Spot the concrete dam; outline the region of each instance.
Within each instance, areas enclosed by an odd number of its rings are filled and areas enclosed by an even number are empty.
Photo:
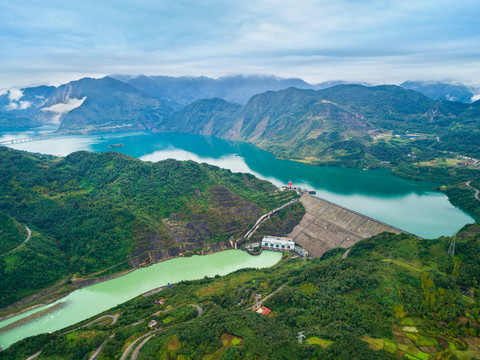
[[[360,240],[376,235],[383,232],[390,232],[398,234],[406,232],[404,231],[354,211],[350,210],[328,201],[308,194],[303,194],[300,200],[305,208],[306,212],[301,221],[288,236],[314,256],[319,257],[328,250],[339,247],[348,248]]]

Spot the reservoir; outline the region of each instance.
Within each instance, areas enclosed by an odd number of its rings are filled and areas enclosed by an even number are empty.
[[[276,159],[273,155],[248,144],[199,135],[167,133],[156,134],[143,132],[67,136],[10,145],[16,149],[62,156],[81,150],[100,152],[115,150],[145,161],[158,161],[170,158],[203,162],[229,169],[234,172],[246,172],[279,185],[292,181],[295,186],[316,190],[317,196],[425,238],[431,238],[453,234],[466,224],[474,221],[469,215],[451,205],[444,194],[433,190],[437,185],[401,179],[391,175],[387,169],[368,170],[312,166],[298,162]],[[28,336],[61,329],[93,316],[154,288],[184,280],[197,279],[206,276],[223,275],[241,268],[271,266],[279,260],[281,253],[265,252],[255,258],[241,251],[229,250],[217,254],[174,259],[137,270],[119,278],[78,290],[57,302],[4,321],[0,323],[0,346],[5,347]],[[34,133],[5,133],[0,136],[0,141],[15,138],[22,138],[34,135]]]
[[[228,250],[223,252],[202,256],[194,256],[187,258],[176,258],[144,268],[139,269],[121,277],[80,289],[54,303],[6,320],[0,323],[0,346],[5,348],[18,341],[27,337],[47,332],[53,332],[91,317],[150,290],[170,283],[174,284],[183,280],[201,279],[205,276],[225,275],[239,269],[248,268],[260,268],[274,266],[280,259],[282,254],[278,252],[266,251],[257,256],[252,256],[240,250]],[[42,315],[36,318],[35,314],[43,310]],[[15,323],[11,329],[5,330],[5,327]],[[50,311],[43,311],[49,308],[54,308]]]
[[[87,150],[97,152],[115,150],[148,161],[157,161],[170,158],[208,163],[229,169],[234,172],[247,172],[280,186],[291,180],[295,186],[316,190],[318,196],[386,223],[425,238],[434,238],[444,235],[452,235],[466,224],[475,222],[470,216],[450,203],[444,194],[433,190],[437,185],[401,179],[391,175],[388,169],[368,170],[328,167],[318,167],[291,161],[276,159],[273,155],[248,144],[199,135],[167,133],[158,134],[138,132],[134,133],[120,133],[68,136],[12,145],[13,148],[35,152],[64,156],[78,150]],[[0,136],[0,141],[18,137],[28,137],[34,133],[10,133]]]

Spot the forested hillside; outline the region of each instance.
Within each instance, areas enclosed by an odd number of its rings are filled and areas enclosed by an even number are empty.
[[[479,207],[470,190],[465,188],[464,182],[480,180],[480,101],[469,104],[431,99],[417,92],[394,86],[337,85],[320,91],[291,88],[276,92],[271,91],[254,96],[242,107],[231,105],[222,100],[200,100],[173,114],[167,122],[162,122],[157,130],[209,135],[251,143],[282,158],[305,162],[314,165],[352,167],[370,169],[380,167],[392,168],[395,174],[402,177],[436,183],[442,186],[452,202],[478,219],[480,215]]]
[[[444,151],[456,151],[469,156],[480,156],[480,139],[479,116],[476,102],[471,105],[440,100],[433,100],[417,92],[394,86],[382,86],[368,87],[360,85],[340,85],[317,91],[292,88],[276,92],[268,92],[252,97],[246,105],[240,108],[226,106],[225,102],[199,101],[172,115],[173,121],[161,123],[158,129],[162,131],[171,131],[197,133],[250,142],[281,157],[305,161],[318,165],[333,165],[359,167],[374,167],[386,163],[397,164],[414,159],[420,161],[434,158]]]
[[[79,129],[101,127],[108,127],[113,129],[124,128],[128,130],[143,129],[149,129],[155,126],[174,111],[175,104],[165,100],[149,96],[130,86],[114,79],[106,77],[101,79],[86,78],[63,85],[56,89],[44,106],[48,107],[60,103],[64,103],[71,99],[84,99],[83,103],[78,107],[62,115],[60,129]]]
[[[314,260],[289,259],[272,268],[260,270],[241,270],[227,276],[184,282],[147,297],[140,296],[104,313],[120,315],[116,324],[98,322],[85,328],[74,325],[64,333],[44,334],[15,343],[1,355],[5,359],[24,358],[42,349],[39,359],[85,359],[103,343],[99,359],[116,359],[138,350],[138,359],[166,358],[217,359],[333,359],[337,360],[364,359],[480,359],[480,289],[477,278],[480,271],[480,230],[478,225],[468,226],[457,235],[454,256],[448,254],[452,239],[448,237],[431,240],[423,240],[407,234],[396,235],[384,233],[356,243],[345,260],[341,257],[346,249],[335,249]],[[266,300],[262,305],[273,311],[267,315],[260,314],[251,309],[259,295]],[[155,319],[160,329],[155,332],[146,325]],[[188,304],[199,306],[204,312],[200,315]],[[303,335],[302,344],[297,340],[301,331]],[[161,306],[158,299],[166,299]]]
[[[3,254],[7,252],[11,251],[22,243],[26,239],[27,235],[27,230],[12,218],[0,212],[0,254]]]
[[[2,253],[12,250],[22,240],[25,224],[35,232],[27,243],[0,258],[0,282],[1,306],[33,291],[63,279],[91,274],[116,266],[115,271],[136,267],[143,262],[159,261],[173,257],[221,250],[230,246],[228,240],[242,236],[261,214],[291,200],[295,193],[278,191],[276,187],[249,174],[234,174],[227,170],[190,161],[184,162],[169,160],[155,163],[145,162],[116,152],[100,153],[76,152],[64,158],[30,154],[2,147],[0,151],[0,220],[11,229],[2,231]],[[17,276],[23,272],[31,278]],[[48,274],[43,270],[50,265]]]

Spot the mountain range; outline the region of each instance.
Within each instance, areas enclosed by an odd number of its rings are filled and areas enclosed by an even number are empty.
[[[410,134],[421,134],[414,151],[417,157],[428,154],[433,150],[453,150],[461,146],[464,152],[473,156],[480,156],[479,101],[470,105],[442,100],[433,100],[417,92],[394,86],[337,85],[320,91],[291,88],[275,92],[271,91],[253,96],[245,106],[237,106],[220,99],[199,100],[174,113],[165,121],[160,123],[157,131],[184,132],[214,136],[251,143],[280,157],[305,161],[309,163],[360,167],[386,161],[400,161],[412,152],[410,142],[401,142],[398,137],[409,138]],[[462,136],[462,146],[458,141],[458,136]]]
[[[217,79],[203,77],[118,76],[98,79],[84,78],[55,88],[46,86],[9,91],[0,96],[0,128],[26,128],[48,123],[58,123],[59,130],[115,131],[142,130],[146,129],[161,132],[181,132],[214,136],[251,143],[280,157],[308,162],[314,164],[359,167],[373,167],[389,163],[397,164],[410,158],[429,160],[445,151],[455,151],[467,156],[480,157],[480,102],[466,103],[428,97],[420,92],[393,85],[369,86],[358,84],[318,84],[317,87],[330,86],[320,90],[299,79],[280,79],[272,77],[228,77]],[[410,82],[402,84],[423,91],[436,89],[435,97],[454,96],[465,100],[472,93],[465,94],[466,88],[459,85],[431,84]],[[414,145],[401,139],[417,139]]]
[[[433,99],[437,100],[441,99],[465,103],[470,103],[474,95],[471,89],[464,85],[459,83],[432,82],[410,81],[406,81],[400,85],[400,86],[410,90],[414,90],[423,94]]]
[[[321,90],[338,85],[350,85],[343,81],[331,81],[312,85],[300,79],[284,79],[271,76],[232,76],[215,79],[204,77],[186,77],[114,75],[100,79],[85,78],[56,87],[52,86],[42,86],[0,91],[0,129],[22,129],[40,126],[47,123],[59,124],[60,129],[70,129],[91,128],[97,126],[135,130],[155,128],[157,124],[175,112],[199,100],[218,98],[234,104],[245,105],[253,96],[269,91],[278,91],[293,87],[300,89]],[[405,82],[400,86],[425,94],[435,100],[444,99],[469,103],[473,95],[470,89],[461,84],[414,82]],[[358,85],[370,86],[366,82]]]
[[[113,78],[124,82],[152,96],[169,99],[183,106],[187,105],[199,99],[220,98],[233,103],[244,104],[254,95],[270,90],[276,91],[291,87],[303,89],[315,89],[316,87],[307,83],[300,79],[286,79],[269,76],[231,76],[214,79],[206,77],[191,77],[145,76],[143,75],[134,77],[122,75],[112,75]]]

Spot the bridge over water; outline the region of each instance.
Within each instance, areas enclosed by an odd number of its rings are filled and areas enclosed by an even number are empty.
[[[30,137],[18,138],[7,140],[0,141],[0,145],[11,145],[20,143],[24,143],[43,140],[70,135],[81,134],[80,132],[76,131],[62,131],[60,132],[50,133],[39,135],[32,136]]]
[[[94,134],[114,132],[125,131],[131,131],[135,129],[130,126],[126,125],[116,125],[118,126],[113,126],[98,128],[87,128],[79,130],[69,130],[59,131],[26,137],[19,138],[0,141],[0,145],[10,145],[30,142],[43,140],[70,135],[79,135]]]

